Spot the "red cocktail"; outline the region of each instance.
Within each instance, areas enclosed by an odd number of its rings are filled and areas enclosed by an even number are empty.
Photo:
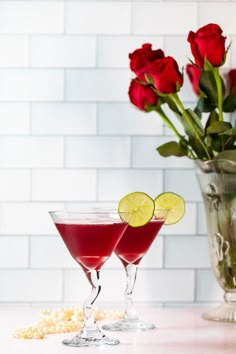
[[[137,265],[139,264],[141,260],[148,250],[158,233],[160,229],[164,223],[164,219],[158,220],[159,219],[154,219],[146,225],[139,227],[134,227],[128,226],[124,234],[115,249],[115,253],[119,258],[126,268],[126,265],[131,263]]]
[[[116,247],[114,252],[121,261],[125,269],[127,277],[127,284],[125,294],[125,314],[123,319],[114,323],[104,325],[103,328],[107,330],[122,331],[142,331],[154,329],[155,325],[146,323],[140,320],[137,315],[133,302],[132,297],[133,290],[137,274],[138,265],[150,247],[165,221],[169,210],[161,210],[155,213],[162,216],[158,218],[154,218],[147,224],[140,227],[134,227],[128,226],[122,237]]]
[[[100,275],[99,274],[102,266],[110,256],[123,234],[128,224],[122,221],[117,213],[107,211],[105,212],[79,213],[59,211],[49,213],[50,214],[65,244],[73,258],[80,264],[92,286],[92,292],[84,304],[84,325],[80,333],[73,338],[68,340],[64,340],[63,344],[79,347],[95,345],[100,345],[107,344],[112,345],[119,344],[119,340],[108,338],[98,327],[93,316],[92,306],[96,299],[101,289],[99,282]]]
[[[72,257],[82,266],[89,270],[100,270],[100,269],[110,256],[118,242],[126,227],[126,223],[100,223],[82,224],[58,223],[56,222],[55,224]]]

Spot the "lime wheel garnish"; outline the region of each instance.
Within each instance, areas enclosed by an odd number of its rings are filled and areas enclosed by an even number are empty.
[[[185,212],[185,202],[183,198],[177,194],[176,194],[172,192],[164,192],[156,197],[154,201],[155,205],[155,210],[157,210],[157,212],[155,213],[154,211],[154,214],[158,217],[156,214],[158,211],[158,209],[167,209],[169,210],[164,224],[169,225],[174,224],[181,220]]]
[[[152,218],[154,214],[155,205],[153,199],[145,193],[141,192],[132,192],[123,197],[119,202],[118,207],[118,212],[122,220],[127,222],[129,226],[135,227],[139,227],[144,225],[148,223]]]

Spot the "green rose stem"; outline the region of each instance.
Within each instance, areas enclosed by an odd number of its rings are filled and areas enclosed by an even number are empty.
[[[191,119],[185,109],[177,93],[174,93],[169,95],[169,97],[173,99],[173,100],[180,109],[184,117],[188,123],[192,131],[195,135],[196,139],[198,140],[206,154],[208,160],[211,160],[211,157],[209,153],[207,148],[202,140]]]
[[[163,120],[166,125],[173,131],[178,138],[179,140],[184,141],[187,147],[192,159],[195,159],[193,152],[190,150],[189,149],[188,145],[189,145],[185,138],[180,134],[173,124],[165,114],[161,108],[160,107],[155,110],[160,116]]]
[[[159,108],[155,110],[161,117],[165,123],[175,134],[179,139],[183,138],[179,132],[177,130],[173,124],[164,113],[162,109],[160,108]]]
[[[221,78],[219,73],[219,69],[217,68],[213,68],[213,73],[216,83],[218,99],[218,107],[219,121],[223,121],[223,108],[222,110],[223,104],[222,86]]]

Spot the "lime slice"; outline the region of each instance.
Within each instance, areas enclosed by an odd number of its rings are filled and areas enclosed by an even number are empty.
[[[136,227],[142,226],[148,223],[152,218],[154,214],[155,205],[153,199],[145,193],[141,192],[134,192],[129,194],[128,194],[122,198],[119,202],[118,207],[118,212],[122,220],[128,222],[129,226]]]
[[[181,220],[185,212],[185,202],[183,198],[177,194],[170,192],[164,192],[155,198],[154,202],[155,204],[155,209],[168,209],[169,211],[166,218],[165,225],[169,225],[174,224]],[[157,214],[154,211],[155,215]]]

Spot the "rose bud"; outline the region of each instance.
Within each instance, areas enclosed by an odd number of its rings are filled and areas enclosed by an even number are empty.
[[[148,71],[148,76],[152,79],[154,87],[161,93],[166,94],[174,93],[178,91],[179,87],[183,86],[183,77],[179,70],[177,63],[173,57],[164,57],[166,58],[156,60]]]
[[[186,69],[186,71],[192,85],[193,90],[198,96],[200,95],[199,84],[200,77],[201,73],[201,69],[192,64],[187,64]]]
[[[187,39],[190,44],[192,53],[196,63],[200,68],[204,68],[204,64],[205,58],[209,61],[212,66],[218,67],[224,63],[225,55],[226,54],[225,43],[226,37],[222,36],[222,29],[216,24],[210,24],[202,27],[195,33],[190,31]]]
[[[146,106],[148,104],[154,106],[156,106],[158,99],[159,99],[157,95],[153,90],[150,85],[143,85],[135,79],[133,79],[130,84],[130,85],[128,93],[131,103],[132,103],[141,110],[147,111]]]
[[[164,56],[164,52],[160,49],[156,50],[152,50],[152,45],[147,43],[143,44],[141,48],[137,49],[132,53],[129,54],[130,64],[130,69],[136,74],[137,78],[141,81],[146,81],[145,76],[145,74],[152,63],[154,61],[157,59],[165,57]]]

